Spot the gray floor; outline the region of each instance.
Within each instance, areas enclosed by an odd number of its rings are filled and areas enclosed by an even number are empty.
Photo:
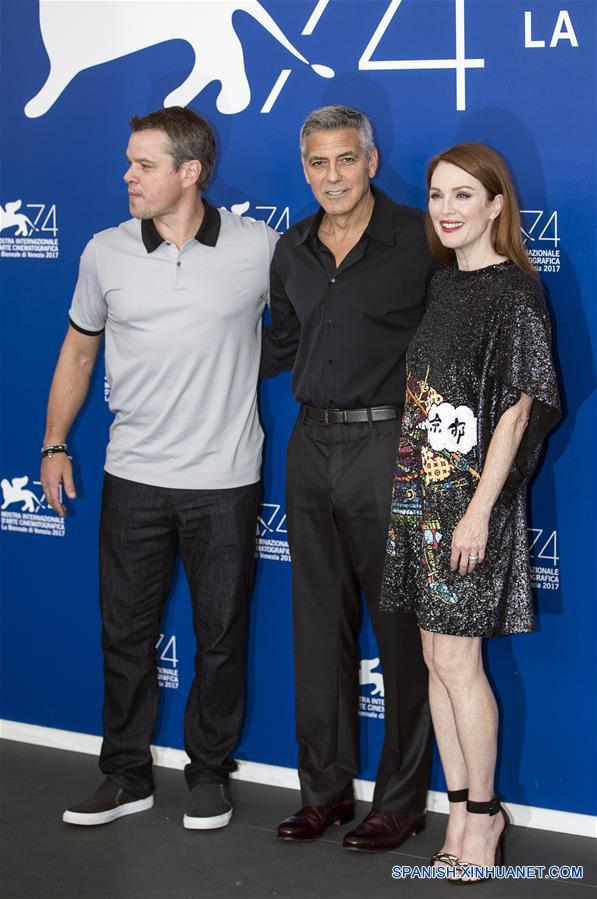
[[[0,740],[2,806],[1,899],[240,899],[335,899],[384,899],[388,897],[435,897],[445,892],[449,899],[494,897],[555,899],[597,897],[597,869],[594,840],[513,827],[506,862],[513,865],[584,865],[583,881],[513,880],[480,884],[473,889],[434,881],[391,879],[392,865],[425,865],[429,856],[441,843],[446,818],[430,813],[426,830],[396,851],[378,854],[355,853],[342,849],[341,836],[351,825],[330,828],[322,839],[302,845],[275,840],[275,825],[298,807],[296,791],[239,782],[234,783],[235,814],[231,825],[217,832],[188,832],[181,825],[187,794],[180,772],[157,768],[158,789],[155,809],[100,827],[73,827],[60,822],[63,808],[88,794],[99,781],[94,757]],[[365,814],[368,808],[362,803],[358,814]]]

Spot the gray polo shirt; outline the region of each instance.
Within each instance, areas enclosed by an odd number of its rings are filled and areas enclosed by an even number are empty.
[[[240,217],[205,203],[205,216],[197,235],[180,249],[160,236],[152,221],[130,220],[94,235],[81,256],[79,276],[69,314],[72,326],[83,333],[98,334],[105,330],[106,375],[111,387],[109,405],[115,416],[111,427],[105,469],[115,476],[149,485],[189,489],[218,489],[242,486],[259,481],[263,436],[258,417],[256,393],[261,341],[261,318],[268,294],[270,261],[278,235],[261,222]]]

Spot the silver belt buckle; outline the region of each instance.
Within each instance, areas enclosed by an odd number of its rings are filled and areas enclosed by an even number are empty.
[[[328,413],[329,411],[327,408],[323,410],[324,412],[324,422],[326,425],[329,424],[329,417]]]

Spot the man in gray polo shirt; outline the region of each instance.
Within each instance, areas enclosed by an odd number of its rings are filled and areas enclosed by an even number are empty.
[[[60,499],[61,486],[70,500],[76,495],[67,443],[68,432],[83,403],[103,334],[113,422],[106,459],[100,531],[100,584],[104,661],[104,734],[99,766],[106,779],[91,797],[65,811],[63,820],[72,824],[101,824],[153,806],[153,784],[150,748],[158,701],[155,648],[177,553],[181,555],[189,583],[197,645],[195,676],[185,714],[185,748],[191,760],[184,772],[192,796],[183,824],[190,829],[211,829],[227,825],[233,812],[227,783],[243,717],[247,605],[252,578],[263,436],[257,414],[256,389],[260,350],[261,318],[267,293],[269,265],[277,235],[263,224],[212,207],[202,196],[215,164],[215,140],[208,123],[191,110],[175,107],[132,119],[126,176],[132,220],[95,235],[84,250],[70,313],[70,323],[52,382],[42,456],[41,480],[50,505],[62,517],[68,512]]]

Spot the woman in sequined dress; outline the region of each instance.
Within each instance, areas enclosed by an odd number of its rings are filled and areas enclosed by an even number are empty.
[[[495,151],[481,144],[461,144],[435,157],[428,166],[428,235],[435,258],[442,263],[430,280],[426,313],[407,355],[407,395],[396,464],[381,609],[416,612],[429,674],[430,706],[451,805],[444,845],[433,858],[433,864],[455,868],[451,875],[464,883],[485,879],[465,865],[491,866],[500,857],[508,819],[494,792],[498,716],[495,700],[484,671],[481,650],[482,638],[534,630],[526,522],[526,489],[544,437],[559,419],[559,398],[551,351],[551,330],[541,285],[523,247],[518,205],[507,166]]]

